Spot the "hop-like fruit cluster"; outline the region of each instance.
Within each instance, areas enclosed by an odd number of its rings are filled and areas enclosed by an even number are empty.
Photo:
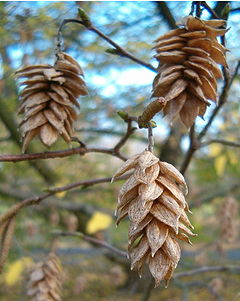
[[[27,294],[30,298],[31,301],[61,301],[61,292],[62,274],[62,270],[60,261],[58,257],[54,253],[50,253],[46,261],[37,263],[33,270],[31,272],[29,279],[28,285]]]
[[[133,170],[129,177],[120,190],[118,198],[117,213],[117,224],[125,217],[128,216],[130,220],[129,237],[129,254],[131,261],[131,269],[137,269],[140,274],[144,263],[149,265],[150,272],[155,279],[156,287],[163,279],[168,283],[180,259],[181,250],[177,240],[181,240],[190,243],[188,235],[194,235],[188,227],[193,228],[185,212],[189,210],[184,196],[187,192],[187,186],[181,173],[173,166],[165,162],[162,162],[149,151],[144,151],[125,162],[122,166],[116,173],[113,178],[118,177],[124,174],[128,171]]]
[[[238,227],[237,223],[238,217],[238,204],[234,197],[229,197],[225,199],[224,199],[220,207],[219,217],[220,225],[220,230],[221,244],[224,243],[233,243],[238,235]]]
[[[24,114],[23,121],[19,124],[23,139],[23,151],[25,151],[28,145],[35,136],[39,136],[41,141],[45,146],[49,147],[57,140],[59,135],[68,143],[71,141],[71,137],[73,133],[73,122],[78,118],[74,107],[79,107],[77,99],[80,95],[87,95],[87,89],[83,77],[83,72],[80,66],[72,57],[62,52],[57,54],[57,59],[54,66],[46,64],[38,65],[33,65],[22,68],[15,73],[18,78],[27,78],[20,83],[26,87],[20,92],[21,105],[18,112]]]
[[[218,65],[220,64],[226,67],[227,65],[225,56],[227,49],[217,41],[217,37],[225,34],[227,29],[218,29],[225,24],[225,20],[212,20],[204,21],[192,16],[187,16],[182,21],[183,27],[172,30],[157,39],[155,47],[157,53],[155,56],[160,63],[158,73],[153,82],[153,97],[164,97],[167,103],[162,112],[172,120],[179,114],[182,121],[188,128],[192,125],[197,116],[203,116],[209,103],[208,100],[216,101],[217,91],[217,79],[222,77],[222,73]]]

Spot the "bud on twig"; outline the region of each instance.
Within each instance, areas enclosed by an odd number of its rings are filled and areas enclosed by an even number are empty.
[[[105,52],[113,55],[121,55],[122,53],[117,49],[113,48],[109,48],[105,50]]]
[[[80,18],[84,25],[85,26],[88,28],[92,26],[92,25],[91,21],[89,17],[83,9],[79,8],[78,9],[78,14]]]
[[[159,98],[150,103],[145,109],[141,116],[139,116],[138,121],[139,127],[142,128],[147,128],[151,119],[160,111],[163,109],[166,104],[166,102],[164,98],[163,97],[159,97]],[[156,126],[156,124],[154,121],[154,125]],[[152,127],[152,124],[151,125]]]
[[[117,113],[120,117],[121,118],[126,122],[128,121],[129,117],[128,113],[127,113],[123,111],[118,111]]]

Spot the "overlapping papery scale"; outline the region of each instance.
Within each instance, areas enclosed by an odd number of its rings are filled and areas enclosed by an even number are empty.
[[[187,192],[187,186],[183,176],[174,166],[165,162],[162,162],[149,151],[144,151],[125,162],[121,168],[114,175],[113,179],[122,175],[131,170],[133,171],[121,188],[119,192],[117,210],[117,225],[124,217],[128,216],[130,221],[129,236],[129,254],[131,261],[131,268],[139,270],[140,275],[144,262],[148,265],[151,273],[155,280],[156,287],[164,279],[167,284],[173,273],[179,261],[181,254],[180,247],[178,241],[181,240],[190,243],[189,237],[194,235],[189,228],[193,228],[186,214],[189,209],[184,196]]]
[[[29,278],[27,290],[27,295],[31,301],[61,301],[61,297],[62,293],[61,294],[63,276],[61,264],[59,259],[54,253],[50,253],[48,257],[45,261],[38,262],[34,267],[31,272]]]
[[[48,147],[52,145],[60,135],[68,144],[71,140],[73,132],[73,122],[78,118],[74,107],[80,107],[77,98],[81,95],[87,95],[87,89],[83,77],[83,72],[80,66],[72,57],[62,52],[57,55],[57,59],[54,66],[46,64],[26,66],[20,69],[15,73],[18,78],[27,78],[20,83],[25,87],[20,93],[21,104],[18,112],[24,114],[20,127],[23,139],[23,151],[25,151],[28,145],[35,136],[39,136],[42,143]]]
[[[205,21],[193,16],[188,16],[183,19],[181,23],[182,27],[172,30],[158,38],[154,47],[157,53],[155,57],[160,62],[157,75],[154,80],[153,85],[153,97],[164,97],[167,103],[164,109],[164,113],[172,121],[178,114],[183,122],[188,128],[192,125],[197,116],[203,117],[207,107],[210,104],[208,100],[217,101],[217,79],[222,78],[222,73],[218,64],[227,67],[226,56],[227,49],[218,42],[217,37],[225,34],[227,30],[217,28],[225,25],[225,20],[211,20]]]

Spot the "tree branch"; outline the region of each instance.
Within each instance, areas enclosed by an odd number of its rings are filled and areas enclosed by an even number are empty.
[[[141,65],[150,70],[154,72],[157,72],[157,70],[154,66],[139,59],[126,50],[120,46],[109,37],[102,32],[94,26],[93,25],[77,19],[64,19],[59,28],[58,33],[58,41],[61,40],[61,36],[63,27],[68,23],[76,23],[84,26],[86,29],[95,33],[103,39],[113,46],[116,51],[114,54],[117,54],[123,57],[125,57],[135,62],[140,65]]]
[[[195,137],[194,146],[193,144],[190,137],[190,145],[188,150],[186,154],[181,167],[181,172],[185,173],[188,167],[195,152],[196,151],[201,147],[201,141],[202,139],[206,134],[216,117],[223,105],[226,103],[229,91],[233,83],[233,82],[237,75],[240,67],[240,61],[239,61],[232,76],[230,77],[229,73],[227,69],[228,68],[224,68],[225,72],[224,73],[224,84],[219,100],[218,104],[212,112],[212,113],[208,121],[200,133]]]
[[[137,128],[132,126],[132,120],[128,120],[127,123],[127,130],[125,134],[113,148],[113,152],[114,150],[115,154],[118,154],[119,156],[119,151],[125,144],[129,138]]]
[[[21,148],[21,141],[19,133],[17,129],[17,125],[15,121],[12,113],[8,108],[6,104],[3,99],[4,98],[0,98],[0,103],[1,107],[0,112],[0,118],[6,127],[9,132],[11,138],[18,147],[20,150]],[[54,183],[54,182],[57,178],[57,177],[56,173],[51,170],[47,165],[37,161],[35,162],[30,162],[30,164],[42,177],[47,183]],[[28,149],[33,152],[37,149],[33,146],[32,146]]]
[[[171,29],[173,29],[177,28],[177,26],[174,18],[168,6],[167,5],[166,1],[154,1],[160,13],[163,18],[167,23]]]
[[[190,143],[189,148],[186,154],[180,170],[183,176],[189,165],[193,155],[198,148],[199,148],[198,141],[195,136],[195,125],[194,123],[190,130],[189,135],[189,141]]]
[[[133,133],[136,128],[132,126],[132,120],[129,118],[127,130],[123,137],[119,141],[113,148],[90,147],[86,146],[81,142],[79,147],[57,151],[52,151],[37,153],[26,154],[12,155],[13,154],[0,155],[0,162],[11,162],[32,161],[38,159],[43,159],[43,160],[47,159],[60,158],[67,157],[73,155],[84,155],[91,152],[102,153],[108,154],[116,157],[124,161],[128,160],[124,155],[120,153],[120,149],[122,148]],[[78,141],[77,137],[74,141]]]
[[[102,240],[97,239],[97,238],[86,235],[80,232],[71,232],[57,231],[53,231],[52,233],[53,235],[64,236],[72,236],[77,237],[83,240],[91,243],[95,245],[98,245],[105,248],[122,257],[128,258],[127,257],[127,252],[126,252],[115,247],[111,245],[107,242]]]
[[[49,197],[59,192],[61,192],[73,189],[80,186],[91,186],[97,184],[109,182],[111,182],[112,177],[107,177],[105,178],[99,178],[87,180],[71,183],[70,184],[54,188],[51,188],[47,190],[48,192],[39,196],[34,197],[26,199],[20,202],[19,202],[8,209],[5,213],[0,216],[0,226],[8,219],[17,214],[22,208],[33,205],[37,205]],[[114,180],[117,181],[125,179],[130,175],[128,174],[125,175],[117,178]]]
[[[213,139],[211,140],[205,141],[201,143],[201,147],[204,147],[214,143],[217,143],[233,147],[240,147],[240,143],[238,142],[229,141],[222,139]]]
[[[182,277],[187,277],[195,275],[200,273],[211,272],[227,272],[232,271],[238,273],[240,273],[240,266],[204,266],[199,268],[198,268],[188,271],[176,273],[173,277],[173,279],[179,278]]]

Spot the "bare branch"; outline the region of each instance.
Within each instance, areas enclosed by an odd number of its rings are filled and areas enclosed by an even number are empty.
[[[140,65],[141,65],[150,70],[154,72],[157,72],[156,68],[150,64],[143,61],[139,59],[126,50],[120,46],[109,37],[102,32],[94,26],[91,24],[86,24],[82,21],[77,19],[64,19],[59,28],[58,35],[58,40],[61,35],[63,27],[68,23],[75,23],[83,25],[86,29],[95,33],[114,47],[117,51],[115,54],[117,54],[123,57],[125,57],[135,62]]]
[[[39,196],[38,196],[31,198],[26,199],[20,202],[19,202],[8,209],[5,213],[0,216],[0,226],[10,218],[15,215],[23,208],[32,205],[36,205],[38,204],[47,198],[59,192],[67,191],[75,188],[81,186],[91,186],[97,184],[111,182],[112,177],[108,177],[104,178],[99,178],[87,180],[71,183],[70,184],[54,188],[52,188],[47,190],[48,192]],[[117,181],[125,179],[130,175],[128,174],[125,175],[117,178],[115,181]]]
[[[72,236],[77,237],[81,239],[89,242],[95,245],[98,245],[107,249],[122,257],[128,258],[127,257],[127,252],[126,252],[115,247],[111,245],[107,242],[102,240],[97,239],[97,238],[86,235],[80,232],[71,232],[57,231],[53,231],[52,233],[53,235],[64,236]]]
[[[173,277],[174,279],[182,277],[192,276],[200,273],[211,272],[229,272],[229,271],[233,272],[240,273],[240,266],[204,266],[199,268],[198,268],[188,271],[176,273]]]
[[[239,61],[232,76],[230,78],[229,72],[227,68],[224,68],[225,72],[224,73],[224,84],[221,95],[220,95],[218,104],[213,111],[208,121],[200,133],[194,139],[194,144],[190,137],[190,145],[188,150],[185,156],[184,160],[182,164],[181,171],[183,173],[185,173],[187,169],[196,150],[198,150],[201,146],[201,141],[202,139],[206,134],[216,117],[220,110],[222,106],[226,103],[229,91],[233,83],[233,82],[237,75],[240,67],[240,61]]]
[[[193,155],[198,148],[199,148],[198,141],[195,136],[195,125],[194,123],[190,130],[189,135],[189,141],[190,143],[189,148],[186,154],[180,170],[183,176],[189,165]]]
[[[79,142],[80,146],[76,148],[72,148],[58,151],[51,151],[38,153],[24,154],[14,155],[8,154],[4,155],[0,155],[0,162],[13,162],[30,161],[40,159],[50,159],[67,157],[73,155],[79,155],[83,156],[87,153],[91,153],[91,152],[108,154],[116,157],[126,162],[127,158],[119,151],[125,144],[130,137],[136,129],[136,128],[131,125],[133,121],[137,122],[137,118],[133,116],[128,116],[127,123],[128,124],[126,132],[120,139],[116,145],[111,148],[92,147],[88,147],[81,141],[76,137],[72,137],[72,141]]]
[[[205,1],[201,1],[200,4],[202,6],[215,18],[217,19],[221,19],[218,15]]]
[[[214,143],[217,143],[222,144],[227,146],[236,147],[240,147],[240,143],[238,142],[229,141],[222,139],[213,139],[211,140],[202,142],[201,145],[201,147],[204,147]]]
[[[115,154],[118,154],[119,156],[119,151],[125,144],[129,138],[137,128],[132,126],[132,120],[128,120],[127,123],[127,130],[125,134],[113,148],[113,152],[114,150]]]

